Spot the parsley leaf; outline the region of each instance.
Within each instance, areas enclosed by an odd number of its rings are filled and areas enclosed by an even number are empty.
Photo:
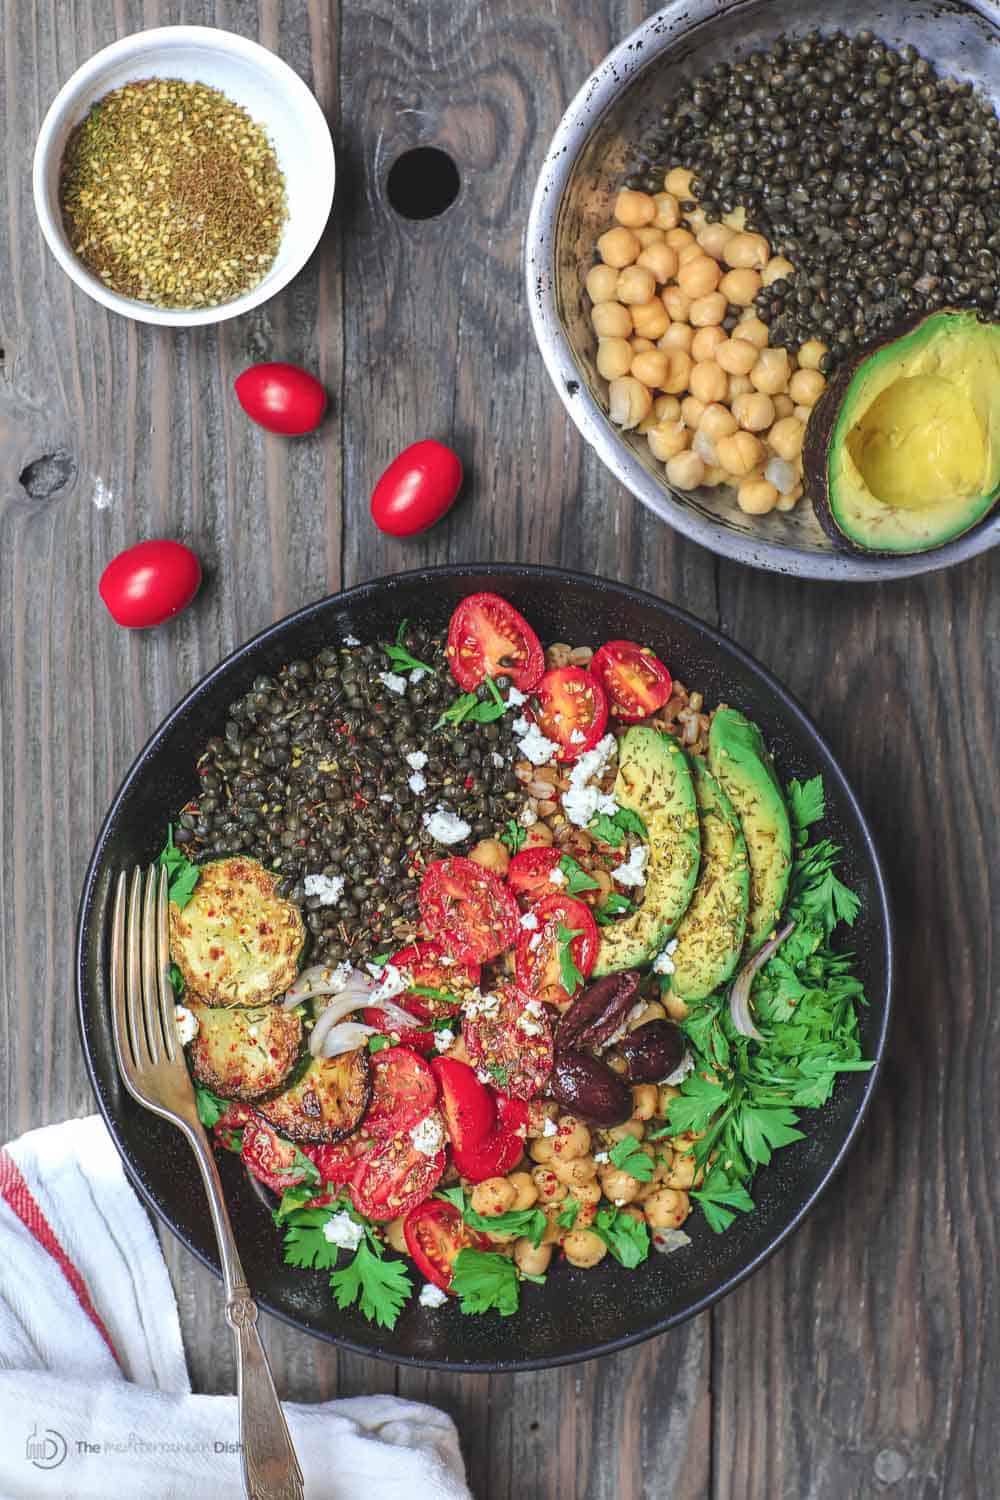
[[[507,1211],[499,1215],[489,1216],[482,1215],[469,1206],[464,1209],[464,1221],[474,1228],[485,1231],[507,1232],[529,1237],[533,1246],[537,1247],[546,1228],[547,1221],[544,1213],[536,1208]]]
[[[394,645],[384,644],[382,649],[388,657],[393,668],[398,672],[404,672],[418,670],[437,676],[437,669],[414,657],[403,645],[403,638],[408,621],[404,618],[400,623]]]
[[[558,867],[566,877],[567,881],[566,889],[568,895],[575,895],[588,890],[600,889],[599,883],[585,871],[573,857],[567,854],[560,859]]]
[[[648,1258],[650,1247],[650,1238],[647,1225],[622,1212],[617,1207],[600,1208],[591,1227],[605,1243],[613,1257],[630,1270]]]
[[[359,1245],[351,1264],[331,1274],[330,1285],[339,1308],[343,1310],[358,1302],[363,1316],[388,1330],[394,1327],[402,1309],[413,1293],[413,1285],[402,1260],[386,1260],[367,1239]]]
[[[464,1214],[466,1203],[465,1193],[460,1184],[449,1188],[439,1189],[435,1195],[438,1198],[450,1202]]]
[[[818,774],[805,783],[795,780],[790,781],[786,788],[788,808],[797,843],[801,844],[805,842],[806,829],[823,818],[825,810],[825,800],[822,776]]]
[[[760,1165],[767,1165],[774,1149],[804,1138],[803,1132],[795,1128],[797,1117],[792,1109],[781,1106],[766,1107],[747,1104],[741,1110],[738,1123],[743,1146],[749,1160]]]
[[[500,840],[511,854],[516,854],[523,846],[527,838],[527,830],[518,823],[515,819],[511,818],[507,822],[503,831],[500,835]]]
[[[557,1226],[567,1230],[572,1230],[576,1222],[581,1206],[580,1202],[574,1198],[566,1197],[557,1216]]]
[[[641,1148],[640,1144],[631,1135],[616,1142],[611,1148],[609,1154],[611,1162],[616,1166],[638,1180],[645,1182],[651,1181],[654,1173],[654,1162]]]
[[[631,912],[635,909],[632,900],[616,892],[612,891],[606,898],[603,904],[594,908],[594,916],[598,926],[608,926],[617,918]]]
[[[451,1291],[459,1297],[462,1312],[468,1314],[484,1313],[495,1309],[502,1316],[510,1316],[516,1312],[519,1304],[518,1276],[513,1262],[501,1254],[463,1248],[456,1257],[453,1267]]]
[[[207,1130],[213,1128],[229,1107],[228,1102],[199,1085],[195,1083],[195,1095],[197,1111],[200,1121]]]
[[[614,816],[614,822],[625,832],[632,832],[648,842],[648,833],[647,828],[640,814],[634,810],[626,807],[620,807]]]
[[[179,968],[175,963],[171,963],[169,971],[169,979],[177,999],[180,1000],[183,996],[185,989],[183,977]]]
[[[168,878],[168,895],[170,902],[182,909],[190,900],[200,876],[200,867],[189,860],[175,844],[173,837],[172,824],[168,824],[167,841],[158,858],[158,864],[167,870]]]
[[[724,1170],[716,1168],[709,1173],[701,1189],[691,1191],[690,1196],[700,1203],[710,1227],[716,1232],[722,1232],[732,1224],[737,1212],[751,1212],[754,1207],[753,1201],[746,1189],[741,1183],[731,1181]]]
[[[326,1208],[309,1210],[301,1208],[291,1211],[291,1217],[285,1232],[284,1245],[284,1259],[287,1264],[303,1269],[327,1270],[335,1267],[340,1248],[325,1237],[323,1229],[332,1216],[332,1209]]]
[[[486,1070],[491,1076],[499,1089],[504,1090],[507,1088],[509,1080],[509,1072],[506,1067],[486,1061],[485,1066]]]
[[[561,983],[568,994],[573,995],[578,987],[584,983],[584,977],[574,961],[572,950],[572,943],[575,938],[583,935],[582,930],[571,930],[559,921],[557,928],[558,953]]]
[[[317,1187],[315,1183],[305,1182],[294,1187],[286,1189],[282,1196],[278,1208],[274,1210],[272,1216],[276,1224],[282,1224],[289,1216],[302,1210],[306,1204],[317,1195]]]
[[[503,716],[507,709],[507,705],[490,677],[485,679],[491,694],[492,701],[480,701],[476,693],[467,693],[462,695],[447,709],[443,712],[432,728],[436,730],[450,724],[457,726],[466,722],[487,723],[494,722]]]
[[[414,985],[409,985],[405,993],[428,998],[453,1005],[457,1003],[458,998],[454,993],[444,989],[430,986]]]
[[[613,818],[603,813],[597,813],[588,825],[587,830],[599,841],[617,848],[621,846],[625,840],[624,832]]]
[[[367,1046],[369,1054],[375,1054],[391,1046],[393,1044],[388,1036],[381,1034],[377,1034],[368,1037]]]

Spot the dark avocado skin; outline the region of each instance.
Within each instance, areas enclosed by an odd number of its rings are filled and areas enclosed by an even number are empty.
[[[891,345],[913,333],[929,321],[952,316],[973,317],[968,309],[940,309],[930,313],[922,313],[898,322],[885,337],[858,350],[830,379],[807,424],[803,446],[803,471],[806,489],[821,527],[837,548],[856,556],[889,557],[905,555],[905,550],[863,545],[840,529],[830,498],[830,446],[834,431],[855,377],[867,361],[888,354]],[[951,526],[945,535],[909,549],[914,552],[932,550],[979,524],[993,506],[971,503],[968,524],[957,529]],[[992,505],[1000,498],[998,491],[993,494]],[[1000,340],[1000,327],[996,327],[996,336]]]

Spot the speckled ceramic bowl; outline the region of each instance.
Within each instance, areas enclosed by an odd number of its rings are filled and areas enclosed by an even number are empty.
[[[848,878],[861,897],[862,913],[851,937],[870,1003],[860,1016],[864,1049],[878,1063],[888,1026],[891,983],[890,916],[882,871],[864,816],[832,755],[800,707],[773,678],[737,647],[680,610],[622,585],[553,569],[494,565],[442,568],[371,582],[310,606],[254,638],[205,677],[158,729],[132,766],[105,819],[87,875],[79,916],[77,979],[81,1036],[98,1104],[122,1154],[128,1175],[146,1202],[201,1260],[218,1270],[217,1251],[195,1162],[179,1133],[140,1108],[121,1086],[114,1061],[106,978],[109,913],[115,873],[156,856],[167,823],[196,789],[195,760],[206,740],[221,730],[230,703],[247,691],[253,678],[352,633],[363,640],[379,638],[402,616],[443,627],[460,598],[483,588],[501,593],[526,615],[543,639],[598,644],[611,636],[647,641],[684,681],[744,709],[760,724],[785,777],[823,772],[827,792],[827,830],[846,850]],[[586,1358],[642,1340],[701,1311],[752,1273],[795,1229],[837,1171],[858,1129],[876,1083],[877,1068],[843,1076],[828,1107],[809,1119],[807,1139],[783,1151],[756,1182],[757,1208],[721,1237],[711,1233],[698,1213],[687,1222],[692,1245],[627,1273],[609,1258],[592,1272],[559,1265],[543,1287],[527,1287],[517,1316],[465,1317],[454,1301],[435,1311],[410,1303],[392,1332],[377,1329],[354,1310],[337,1310],[325,1275],[288,1269],[268,1206],[234,1157],[223,1153],[220,1165],[246,1275],[264,1307],[300,1329],[364,1353],[427,1366],[471,1370],[531,1368]]]

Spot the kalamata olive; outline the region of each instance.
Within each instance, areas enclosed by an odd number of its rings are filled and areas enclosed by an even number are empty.
[[[683,1038],[678,1028],[666,1020],[656,1019],[644,1024],[624,1037],[617,1049],[625,1061],[630,1082],[658,1082],[670,1075],[680,1063],[684,1050]]]
[[[554,1068],[547,1085],[547,1093],[568,1110],[585,1120],[605,1126],[621,1124],[631,1116],[633,1104],[631,1092],[627,1084],[600,1060],[588,1054],[567,1050],[557,1054]]]
[[[639,975],[631,970],[604,977],[586,987],[560,1021],[555,1040],[557,1049],[589,1047],[599,1047],[618,1031],[635,1002],[639,984]]]

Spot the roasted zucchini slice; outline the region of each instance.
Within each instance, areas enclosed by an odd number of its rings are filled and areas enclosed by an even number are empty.
[[[331,1143],[349,1134],[361,1123],[369,1104],[372,1087],[368,1050],[363,1047],[330,1059],[318,1058],[311,1061],[302,1076],[283,1092],[256,1105],[257,1111],[280,1132],[297,1141]]]
[[[186,994],[211,1006],[262,1006],[287,990],[297,974],[306,934],[301,913],[294,904],[276,894],[277,877],[250,858],[235,857],[205,863],[191,899],[182,909],[170,905],[171,956],[183,975]]]
[[[198,1031],[188,1050],[193,1073],[199,1083],[222,1098],[252,1102],[279,1090],[289,1081],[302,1053],[303,1027],[300,1015],[274,1004],[252,1009],[241,1007],[210,1007],[192,998],[187,1004],[198,1023]]]

